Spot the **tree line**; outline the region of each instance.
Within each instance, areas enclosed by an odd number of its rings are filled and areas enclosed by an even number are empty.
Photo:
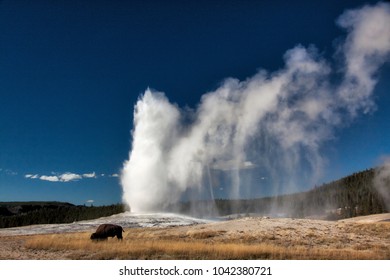
[[[4,203],[0,203],[0,228],[16,227],[37,224],[49,224],[70,223],[83,220],[89,220],[112,215],[124,212],[124,207],[122,204],[118,204],[106,206],[77,206],[69,203],[53,202],[26,202],[20,203],[16,202],[12,203]]]
[[[213,202],[207,201],[188,202],[182,203],[174,207],[184,214],[202,214],[202,210],[207,209],[213,209],[218,215],[223,216],[235,214],[252,214],[271,215],[296,218],[315,217],[333,220],[353,217],[358,216],[382,213],[390,211],[390,209],[386,208],[386,203],[374,186],[375,169],[369,169],[364,171],[356,173],[338,180],[315,187],[308,191],[299,193],[253,199],[232,200],[226,199],[218,199]],[[390,183],[387,187],[390,194]]]
[[[389,212],[390,210],[374,185],[375,169],[369,169],[317,187],[308,191],[299,193],[254,199],[240,200],[218,199],[214,201],[201,201],[181,202],[171,206],[166,210],[194,216],[224,216],[237,214],[244,215],[249,214],[270,215],[297,218],[317,217],[334,220],[359,216]],[[96,207],[92,206],[76,206],[70,203],[54,202],[0,202],[0,228],[24,226],[35,224],[68,223],[83,220],[95,219],[120,213],[125,211],[124,205],[120,204]],[[390,181],[386,187],[390,194]]]

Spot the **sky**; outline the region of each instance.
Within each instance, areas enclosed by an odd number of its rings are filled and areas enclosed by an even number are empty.
[[[273,73],[284,67],[285,52],[297,46],[314,46],[323,59],[337,63],[336,44],[346,36],[346,32],[335,23],[344,10],[358,8],[365,4],[374,4],[378,1],[242,1],[33,1],[4,1],[0,2],[0,201],[64,201],[76,204],[106,205],[123,201],[120,176],[132,145],[133,116],[135,104],[148,88],[164,93],[167,99],[181,108],[196,108],[204,94],[217,89],[226,78],[233,77],[241,81],[253,76],[262,68]],[[390,63],[382,66],[376,75],[378,81],[372,94],[375,105],[370,112],[360,114],[335,128],[332,137],[324,143],[321,152],[325,160],[324,169],[316,184],[321,184],[380,164],[382,158],[390,154]]]

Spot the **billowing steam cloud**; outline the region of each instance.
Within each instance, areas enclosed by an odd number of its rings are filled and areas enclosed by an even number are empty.
[[[192,111],[179,109],[177,105],[170,103],[165,94],[147,89],[135,106],[132,148],[129,159],[124,165],[121,177],[124,201],[129,204],[133,211],[144,211],[161,210],[167,205],[176,201],[188,192],[206,194],[212,199],[216,185],[224,187],[231,198],[250,196],[254,186],[260,188],[263,181],[268,181],[276,191],[286,191],[298,184],[314,182],[320,176],[324,161],[320,154],[320,149],[324,142],[332,137],[334,129],[352,120],[357,114],[371,112],[375,107],[371,96],[376,82],[375,75],[379,67],[390,57],[390,5],[382,3],[346,12],[336,22],[348,31],[345,42],[339,46],[336,55],[342,61],[341,65],[327,61],[321,57],[315,47],[306,48],[299,45],[287,51],[284,56],[285,64],[284,68],[272,73],[262,70],[243,82],[229,77],[215,91],[204,94],[197,108]],[[242,175],[248,168],[264,176],[254,182]]]

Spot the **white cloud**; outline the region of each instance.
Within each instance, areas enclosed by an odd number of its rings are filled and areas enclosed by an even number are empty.
[[[76,181],[82,179],[82,176],[78,174],[67,172],[59,175],[43,175],[39,177],[40,180],[54,182],[65,182]],[[37,179],[38,177],[38,175],[27,174],[26,176],[25,174],[25,178],[33,179]],[[54,172],[51,173],[55,174]]]
[[[27,174],[26,173],[25,178],[34,179],[38,179],[39,177],[39,175],[37,174]]]
[[[59,180],[60,179],[56,176],[49,176],[43,175],[38,178],[41,180],[53,182],[58,182]]]
[[[86,173],[82,175],[82,177],[87,178],[97,178],[97,176],[95,172],[91,172],[93,173]]]
[[[84,179],[90,179],[102,177],[107,176],[104,174],[96,174],[96,172],[80,174],[69,172],[61,173],[55,172],[51,172],[51,175],[26,174],[25,173],[24,178],[29,179],[39,179],[44,181],[57,182],[67,182],[76,181]],[[119,177],[119,175],[115,173],[116,174],[108,175],[110,177]],[[9,172],[6,174],[12,175],[16,175],[18,173],[14,172],[12,174]]]
[[[58,176],[59,180],[62,182],[76,181],[82,179],[82,176],[78,174],[68,172],[63,174],[62,174]]]

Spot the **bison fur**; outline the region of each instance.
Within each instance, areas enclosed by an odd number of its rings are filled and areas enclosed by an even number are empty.
[[[97,228],[96,232],[91,235],[90,239],[95,240],[105,240],[109,237],[114,237],[116,236],[118,240],[122,240],[122,232],[124,232],[123,228],[121,226],[112,224],[102,224]]]

